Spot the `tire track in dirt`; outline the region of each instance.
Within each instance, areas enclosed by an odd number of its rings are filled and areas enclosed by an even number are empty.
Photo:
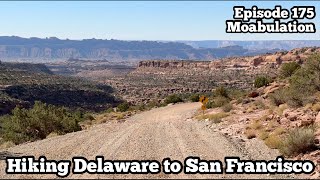
[[[224,156],[238,156],[242,158],[249,157],[250,154],[246,154],[245,147],[232,141],[220,133],[214,131],[206,126],[205,122],[200,122],[192,120],[185,121],[191,118],[194,112],[201,107],[199,103],[186,103],[158,108],[135,115],[131,117],[123,123],[107,123],[94,126],[87,130],[47,139],[40,141],[25,144],[6,149],[12,153],[20,153],[20,155],[35,155],[33,156],[45,155],[50,159],[72,159],[72,156],[82,156],[90,160],[95,159],[96,155],[104,156],[106,160],[157,160],[161,163],[164,158],[169,158],[172,160],[179,160],[183,163],[185,158],[189,156],[197,156],[205,160],[219,160],[224,161]],[[200,178],[283,178],[288,176],[248,175],[233,175],[217,174],[219,175],[201,174],[191,175],[182,173],[178,174],[163,174],[165,173],[141,175],[143,174],[85,174],[79,175],[74,175],[70,174],[67,178],[143,178],[147,179],[156,178],[193,178],[191,179]],[[54,175],[5,175],[5,165],[4,160],[0,162],[0,178],[58,178]],[[256,152],[265,152],[269,150],[263,149],[263,151]],[[258,146],[257,148],[265,148]]]

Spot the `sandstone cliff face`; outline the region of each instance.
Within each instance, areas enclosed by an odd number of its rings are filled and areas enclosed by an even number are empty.
[[[172,93],[183,93],[206,92],[211,92],[213,88],[221,85],[234,88],[243,89],[249,89],[253,87],[254,78],[259,75],[263,75],[267,74],[272,77],[277,77],[278,69],[282,63],[293,62],[303,63],[307,57],[316,52],[320,52],[320,48],[300,48],[287,51],[277,52],[273,54],[268,54],[255,56],[241,57],[226,58],[218,60],[206,61],[167,60],[160,60],[140,61],[137,68],[126,77],[130,80],[122,85],[115,84],[110,83],[119,89],[122,89],[121,93],[126,94],[137,94],[137,97],[146,97],[149,101],[150,97],[166,95]]]
[[[141,70],[141,71],[146,70],[151,68],[158,69],[158,70],[162,68],[167,69],[173,69],[196,70],[200,70],[231,69],[246,69],[244,70],[252,69],[268,67],[271,68],[275,68],[279,67],[282,63],[291,62],[296,61],[294,62],[303,63],[307,58],[307,57],[313,53],[320,52],[320,48],[313,47],[311,48],[300,48],[285,52],[277,52],[273,54],[259,55],[261,56],[240,57],[226,58],[218,60],[210,61],[183,61],[185,60],[176,61],[170,60],[166,61],[160,60],[144,61],[140,61],[138,65],[138,71]]]

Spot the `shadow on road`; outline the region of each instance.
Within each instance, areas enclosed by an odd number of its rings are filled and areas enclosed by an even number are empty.
[[[5,160],[7,156],[8,157],[16,157],[20,155],[20,153],[11,153],[7,151],[3,151],[1,152],[0,153],[0,160]]]

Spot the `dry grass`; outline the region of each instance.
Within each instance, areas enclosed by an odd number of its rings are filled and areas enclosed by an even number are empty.
[[[260,120],[256,120],[252,122],[249,126],[251,129],[257,130],[262,129],[263,126]]]
[[[261,100],[257,100],[253,102],[253,104],[255,107],[255,109],[265,109],[266,107],[265,103]]]
[[[320,103],[315,103],[317,104],[312,105],[311,109],[316,112],[319,112],[320,110]]]
[[[100,124],[105,123],[109,121],[115,121],[124,119],[134,114],[133,112],[128,111],[126,112],[107,112],[102,114],[96,115],[95,114],[94,120],[88,121],[86,121],[82,122],[81,126],[85,128],[85,129],[95,124]]]
[[[283,141],[282,145],[279,149],[281,153],[287,156],[293,156],[298,154],[307,152],[315,148],[316,147],[314,143],[315,137],[315,127],[305,127],[303,128],[297,128],[293,130],[291,130]]]
[[[274,135],[281,135],[286,133],[287,131],[285,128],[281,127],[277,127],[273,132]]]
[[[46,138],[50,138],[54,137],[59,136],[59,134],[55,132],[53,132],[49,134]]]
[[[269,133],[264,130],[260,130],[258,133],[258,135],[259,139],[264,140],[268,138],[269,137]]]
[[[269,121],[266,129],[268,130],[266,131],[272,132],[270,131],[274,131],[274,129],[276,129],[279,125],[279,124],[276,120],[272,120],[270,121]]]
[[[228,103],[222,106],[222,110],[225,112],[229,112],[233,109],[233,105],[230,103]]]
[[[276,149],[280,148],[280,147],[282,143],[282,139],[277,135],[272,134],[268,136],[269,137],[265,139],[265,143],[269,148]]]

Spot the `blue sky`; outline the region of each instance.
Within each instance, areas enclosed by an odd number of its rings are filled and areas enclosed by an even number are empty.
[[[320,17],[319,6],[320,1],[316,2],[278,2],[274,1],[256,2],[250,2],[236,1],[228,2],[216,1],[192,2],[188,1],[184,2],[171,2],[167,1],[159,2],[151,1],[131,2],[114,2],[110,1],[80,2],[73,1],[67,2],[11,2],[7,1],[5,2],[0,2],[0,14],[1,18],[0,25],[0,36],[14,35],[25,37],[56,37],[64,39],[86,39],[90,38],[132,40],[269,40],[286,39],[301,40],[310,39],[308,40],[320,39],[319,32]],[[282,5],[283,7],[290,8],[294,5],[316,5],[317,16],[313,21],[316,25],[318,33],[314,34],[229,34],[225,33],[225,20],[232,19],[233,13],[233,5],[243,5],[249,8],[254,4],[261,8],[272,8],[276,5]]]

